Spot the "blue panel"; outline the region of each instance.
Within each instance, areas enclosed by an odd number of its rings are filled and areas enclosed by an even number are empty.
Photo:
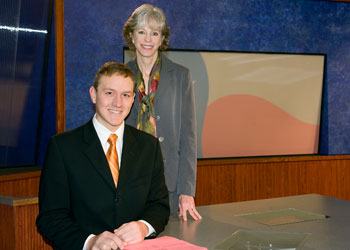
[[[0,23],[0,92],[0,166],[32,165],[36,163],[37,139],[39,117],[42,92],[45,45],[47,33],[49,1],[41,0],[10,0],[1,2],[0,13],[1,18]]]
[[[148,1],[164,10],[171,31],[170,42],[170,47],[176,49],[223,50],[262,52],[318,53],[327,54],[325,82],[321,129],[321,154],[350,154],[350,98],[350,3],[306,0],[296,0],[292,1],[280,0],[193,0],[189,1],[181,0],[164,1],[158,0]],[[122,61],[122,56],[124,43],[121,33],[125,22],[135,8],[145,2],[139,1],[106,0],[99,2],[92,0],[65,1],[66,91],[66,125],[67,129],[75,127],[90,119],[93,112],[88,93],[88,88],[92,82],[95,71],[106,61]]]

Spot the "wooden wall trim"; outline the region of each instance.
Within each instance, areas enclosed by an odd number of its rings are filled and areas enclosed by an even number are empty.
[[[7,174],[0,175],[0,195],[18,197],[27,197],[38,196],[41,171],[34,171],[30,172],[26,172],[6,175]]]
[[[39,169],[38,171],[24,172],[23,173],[7,174],[0,175],[0,182],[9,181],[13,181],[23,179],[28,179],[38,177],[40,177],[41,173],[41,172]]]
[[[54,0],[55,8],[54,6],[55,14],[55,51],[56,61],[55,65],[56,79],[56,132],[59,133],[65,131],[65,60],[64,37],[64,0]]]
[[[33,197],[20,197],[22,198],[9,196],[0,195],[0,204],[8,205],[13,207],[18,206],[34,204],[38,204],[38,198],[37,196]]]
[[[315,193],[342,199],[350,200],[350,155],[335,155],[333,156],[308,156],[268,157],[221,159],[212,159],[198,160],[197,171],[196,198],[196,205],[204,205],[269,198]],[[19,197],[24,197],[37,196],[39,191],[39,184],[41,171],[35,171],[33,172],[22,173],[7,175],[0,175],[0,195]]]
[[[228,158],[206,159],[199,159],[197,165],[198,166],[214,166],[232,164],[252,164],[263,163],[286,162],[292,162],[315,161],[326,161],[339,160],[343,159],[346,160],[350,160],[350,155],[304,155],[302,156],[284,156],[262,157],[257,157],[235,158]]]
[[[315,156],[252,158],[242,159],[224,159],[204,160],[198,161],[197,174],[196,195],[195,200],[197,205],[206,205],[233,202],[298,195],[314,193],[342,199],[346,200],[350,200],[350,155],[342,156]]]

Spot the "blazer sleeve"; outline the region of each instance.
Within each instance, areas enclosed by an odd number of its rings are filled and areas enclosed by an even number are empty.
[[[195,196],[196,180],[197,156],[197,136],[196,129],[197,125],[196,121],[195,104],[194,89],[190,72],[187,68],[182,77],[182,85],[181,116],[181,120],[180,143],[179,152],[180,156],[178,177],[177,190],[178,193],[193,196]]]
[[[41,175],[39,195],[39,214],[36,221],[36,224],[41,234],[46,238],[53,242],[55,249],[82,249],[86,239],[90,233],[83,230],[72,218],[70,210],[70,189],[64,161],[54,137],[52,137],[49,142],[48,149]]]
[[[162,155],[160,146],[158,140],[154,140],[156,145],[156,149],[154,157],[154,164],[152,172],[153,172],[152,177],[151,186],[149,190],[148,199],[142,218],[144,220],[151,224],[155,230],[157,235],[163,231],[168,222],[170,212],[169,205],[168,191],[165,183],[164,172],[164,168]]]

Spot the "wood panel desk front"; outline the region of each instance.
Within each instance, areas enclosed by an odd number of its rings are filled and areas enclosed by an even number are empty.
[[[203,218],[199,221],[195,221],[190,219],[186,222],[182,222],[175,216],[171,217],[168,225],[165,230],[160,236],[166,235],[175,237],[197,245],[206,247],[209,249],[215,246],[221,241],[236,231],[242,229],[254,230],[296,232],[307,232],[312,234],[300,250],[350,250],[350,202],[343,200],[315,194],[305,195],[241,202],[204,206],[199,206],[198,209]],[[287,208],[294,208],[315,213],[324,214],[331,217],[321,220],[315,220],[275,226],[269,226],[235,216],[236,215],[266,211],[284,209]]]
[[[36,229],[35,222],[38,212],[38,197],[30,197],[20,198],[0,195],[0,249],[5,250],[9,249],[14,250],[33,250],[33,249],[48,250],[53,249],[42,237]]]

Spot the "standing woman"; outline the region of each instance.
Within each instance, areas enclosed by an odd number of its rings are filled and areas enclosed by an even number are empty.
[[[123,36],[130,49],[136,53],[136,57],[127,64],[135,74],[137,93],[133,107],[128,118],[127,123],[155,136],[160,141],[165,167],[165,176],[169,194],[171,213],[179,212],[179,217],[185,221],[187,220],[187,211],[195,220],[202,219],[195,207],[194,199],[196,182],[197,149],[196,128],[196,120],[194,98],[194,91],[190,73],[188,69],[169,60],[160,52],[168,47],[170,33],[163,10],[148,4],[144,4],[136,9],[124,25]]]

